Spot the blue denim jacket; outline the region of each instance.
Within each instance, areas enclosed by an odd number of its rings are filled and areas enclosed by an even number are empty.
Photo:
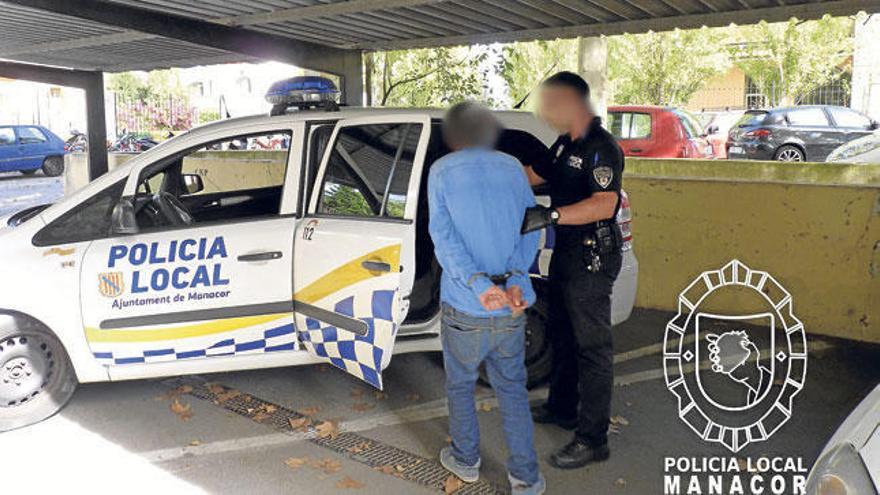
[[[441,281],[441,300],[458,310],[474,316],[497,316],[511,313],[507,307],[496,311],[487,311],[481,306],[478,297],[493,284],[485,275],[513,274],[506,284],[521,286],[526,302],[533,303],[536,297],[527,273],[537,253],[540,234],[536,232],[525,235],[519,234],[526,208],[535,205],[535,200],[522,166],[514,157],[500,152],[478,148],[470,148],[449,154],[434,163],[430,170],[428,188],[430,219],[429,228],[438,261],[443,269]]]

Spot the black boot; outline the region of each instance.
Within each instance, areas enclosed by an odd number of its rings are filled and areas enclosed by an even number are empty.
[[[534,422],[540,424],[555,424],[566,430],[574,430],[577,425],[577,418],[561,418],[554,412],[548,409],[545,404],[532,408],[531,413]]]
[[[610,455],[610,451],[607,444],[594,448],[576,438],[559,450],[552,454],[549,460],[552,466],[562,469],[572,469],[582,467],[590,463],[603,461],[608,459]]]

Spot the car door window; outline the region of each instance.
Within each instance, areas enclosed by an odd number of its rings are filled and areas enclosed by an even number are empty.
[[[0,129],[0,146],[15,145],[15,134],[12,128],[6,127]]]
[[[793,126],[826,127],[829,125],[824,112],[819,108],[806,108],[788,112],[787,117],[788,123]]]
[[[854,111],[842,108],[829,108],[832,117],[838,127],[861,129],[870,129],[871,125],[871,122],[869,118]]]
[[[618,139],[645,139],[650,137],[652,120],[651,115],[647,113],[629,112],[609,112],[609,122],[608,127],[611,133]]]
[[[343,127],[331,152],[321,188],[317,212],[321,214],[344,216],[402,218],[407,200],[407,192],[415,154],[421,132],[421,124],[405,123],[375,124]]]
[[[46,142],[47,140],[46,136],[38,129],[34,127],[24,127],[19,129],[19,138],[20,144],[38,144]]]

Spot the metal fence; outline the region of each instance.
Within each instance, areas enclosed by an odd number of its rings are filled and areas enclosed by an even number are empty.
[[[851,99],[850,74],[845,73],[831,82],[816,89],[805,95],[795,95],[791,104],[798,105],[833,105],[849,107]],[[744,107],[750,109],[756,109],[769,108],[781,105],[785,95],[773,85],[768,92],[762,92],[752,79],[746,77],[746,86],[744,100]]]
[[[114,99],[115,115],[115,132],[117,136],[127,133],[132,133],[140,135],[161,135],[171,131],[189,130],[198,120],[198,110],[190,104],[188,100],[174,97],[160,98],[153,97],[145,99],[126,99],[117,94]]]

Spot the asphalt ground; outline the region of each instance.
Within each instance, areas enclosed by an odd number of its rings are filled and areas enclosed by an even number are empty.
[[[63,177],[47,177],[38,171],[35,175],[25,176],[18,172],[0,173],[0,217],[34,205],[54,202],[64,194]]]
[[[249,493],[378,493],[443,493],[445,477],[428,485],[417,482],[416,466],[431,467],[447,439],[442,365],[438,353],[397,355],[385,373],[386,392],[380,394],[355,379],[324,365],[205,375],[186,380],[152,380],[82,385],[64,411],[40,424],[0,435],[0,481],[5,493]],[[616,378],[612,410],[616,424],[610,437],[611,460],[583,469],[562,472],[547,465],[546,456],[570,439],[570,433],[551,426],[537,425],[535,440],[550,493],[648,494],[662,492],[664,458],[671,456],[730,456],[724,447],[704,443],[677,417],[676,398],[666,389],[662,367],[662,337],[669,314],[638,309],[628,321],[615,328]],[[796,398],[792,419],[768,441],[747,446],[737,457],[798,456],[809,466],[842,420],[880,380],[880,347],[845,341],[811,338],[808,375],[804,389]],[[481,427],[484,488],[506,487],[505,451],[499,411],[490,388],[479,386],[477,392]],[[319,422],[328,421],[319,434],[313,429],[292,430],[287,424],[275,425],[267,413],[299,415],[298,410]],[[394,464],[384,465],[368,459],[369,449],[391,449],[399,454]],[[336,434],[357,439],[349,448],[330,449],[320,443]],[[214,385],[213,391],[238,396],[234,400],[196,397],[206,383]],[[241,414],[229,409],[245,395],[252,398]],[[536,404],[547,395],[544,387],[530,392]]]

